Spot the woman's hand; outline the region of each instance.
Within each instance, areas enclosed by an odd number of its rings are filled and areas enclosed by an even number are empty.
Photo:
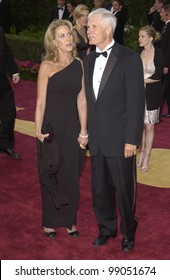
[[[86,149],[86,145],[88,144],[88,134],[84,135],[80,133],[78,138],[78,142],[80,146],[82,149]]]
[[[48,132],[47,134],[43,134],[38,132],[37,131],[36,136],[43,144],[45,138],[49,136]]]

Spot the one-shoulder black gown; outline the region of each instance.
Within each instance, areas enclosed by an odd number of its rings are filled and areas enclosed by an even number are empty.
[[[80,126],[77,108],[77,97],[81,89],[82,79],[82,67],[80,61],[75,58],[70,65],[50,77],[48,83],[46,105],[42,129],[49,123],[54,133],[61,159],[60,167],[56,174],[48,175],[42,166],[42,157],[44,152],[43,145],[45,145],[38,140],[38,157],[40,181],[41,185],[42,203],[42,226],[51,228],[64,227],[71,228],[76,222],[79,199],[79,177],[85,154],[85,151],[80,148],[77,140],[80,130]],[[55,183],[59,188],[59,193],[62,194],[66,202],[57,207],[59,196],[57,198],[57,202],[55,201],[56,191],[54,196],[52,191],[56,188]],[[51,182],[50,189],[46,186]],[[45,179],[44,174],[47,175]]]

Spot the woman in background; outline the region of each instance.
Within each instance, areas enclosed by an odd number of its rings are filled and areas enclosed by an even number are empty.
[[[163,70],[163,55],[162,51],[158,48],[154,47],[154,43],[159,39],[160,35],[153,27],[149,26],[144,26],[139,31],[139,46],[141,47],[140,51],[140,55],[143,63],[144,75],[144,81],[146,89],[146,104],[145,109],[144,124],[142,142],[140,150],[139,160],[136,167],[140,167],[142,172],[147,172],[149,169],[149,160],[152,148],[154,137],[154,125],[159,122],[159,113],[160,107],[162,103],[162,90],[161,81]]]
[[[87,29],[86,30],[88,16],[89,12],[89,8],[86,6],[82,4],[79,4],[75,9],[73,13],[74,23],[74,29],[77,39],[77,49],[78,55],[82,60],[90,51],[90,47],[88,43],[87,32],[86,33]]]
[[[68,21],[69,20],[73,25],[73,14],[74,10],[77,5],[77,3],[75,1],[69,0],[67,2],[67,9],[69,13]]]
[[[80,60],[76,58],[76,45],[74,37],[72,24],[66,20],[56,20],[51,23],[46,32],[44,41],[45,49],[45,54],[43,62],[41,64],[38,76],[37,102],[36,106],[35,119],[37,143],[39,175],[41,187],[42,201],[42,222],[45,236],[54,240],[56,236],[55,228],[62,227],[66,228],[69,235],[74,238],[78,238],[79,234],[75,227],[77,218],[77,213],[79,201],[79,178],[81,169],[85,154],[85,148],[88,138],[86,124],[87,115],[82,64]]]

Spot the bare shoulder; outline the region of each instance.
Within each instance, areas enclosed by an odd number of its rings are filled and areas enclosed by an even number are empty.
[[[49,73],[50,65],[51,62],[46,60],[42,62],[40,66],[40,70],[39,68],[40,73],[44,73],[48,74]]]
[[[40,68],[41,71],[45,73],[46,73],[47,76],[50,77],[55,73],[61,70],[61,68],[59,64],[60,63],[55,63],[52,61],[46,60],[42,62]]]

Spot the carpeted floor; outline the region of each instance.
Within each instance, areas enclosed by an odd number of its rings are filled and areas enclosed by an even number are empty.
[[[154,187],[153,179],[149,185],[147,176],[142,175],[143,183],[138,179],[137,204],[136,213],[139,219],[139,225],[136,235],[136,247],[131,253],[123,253],[120,248],[121,237],[120,232],[116,239],[109,240],[107,244],[100,248],[93,247],[91,243],[98,233],[96,223],[92,209],[91,200],[90,158],[87,157],[82,175],[80,181],[80,205],[78,213],[78,223],[77,228],[81,234],[79,239],[75,240],[68,236],[64,228],[57,229],[57,240],[49,240],[43,236],[41,225],[41,200],[37,169],[35,138],[31,136],[33,134],[34,124],[33,125],[36,95],[36,83],[22,80],[19,85],[15,85],[14,90],[15,90],[16,106],[21,109],[16,113],[20,123],[20,128],[16,127],[16,151],[22,153],[22,158],[18,160],[14,160],[0,153],[0,218],[1,222],[0,239],[0,255],[1,259],[46,260],[70,260],[98,260],[103,259],[110,260],[114,259],[121,260],[137,260],[170,259],[170,224],[169,220],[170,212],[170,208],[169,204],[170,198],[170,183],[168,178],[160,174],[160,178],[163,178],[167,186],[166,188],[161,185]],[[160,155],[162,150],[169,152],[170,145],[169,140],[170,120],[164,119],[161,123],[156,126],[154,146],[155,149],[152,157],[151,168],[153,173],[156,165],[160,164]],[[155,172],[155,176],[163,172],[158,169]],[[21,132],[23,125],[22,120],[24,120],[24,134]],[[165,161],[165,167],[170,166]]]

